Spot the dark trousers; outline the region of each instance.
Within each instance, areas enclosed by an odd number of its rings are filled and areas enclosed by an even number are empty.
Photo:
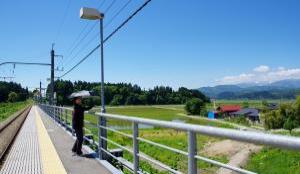
[[[77,153],[78,154],[82,154],[82,150],[81,152],[83,141],[83,130],[82,128],[80,129],[75,129],[76,136],[77,138],[73,146],[72,151]]]

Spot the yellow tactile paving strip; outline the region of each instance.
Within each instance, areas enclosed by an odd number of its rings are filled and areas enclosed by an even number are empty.
[[[38,133],[38,139],[39,143],[40,151],[42,166],[43,174],[67,174],[67,173],[59,157],[51,140],[43,123],[41,119],[40,115],[37,110],[36,107],[33,107],[34,111],[35,111],[36,121]]]

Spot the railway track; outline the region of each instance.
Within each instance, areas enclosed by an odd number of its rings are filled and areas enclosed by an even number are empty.
[[[0,123],[0,167],[1,169],[1,164],[3,164],[5,156],[9,150],[9,149],[13,142],[20,129],[26,118],[31,108],[31,106],[29,106],[17,112],[10,117],[6,120],[5,121]]]

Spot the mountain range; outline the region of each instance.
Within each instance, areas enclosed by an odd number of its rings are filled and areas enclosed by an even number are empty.
[[[249,83],[230,85],[220,85],[212,87],[202,87],[198,89],[200,91],[210,98],[219,99],[294,99],[298,93],[299,95],[300,93],[300,79],[289,79],[287,80],[283,80],[270,83]]]

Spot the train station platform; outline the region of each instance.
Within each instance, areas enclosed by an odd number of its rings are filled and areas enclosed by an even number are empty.
[[[42,111],[37,106],[33,106],[26,119],[5,159],[1,169],[0,174],[67,174],[65,173],[74,174],[108,174],[115,173],[107,167],[104,167],[102,162],[94,158],[77,156],[72,153],[71,149],[74,142],[74,138]],[[84,154],[89,153],[83,149]]]

